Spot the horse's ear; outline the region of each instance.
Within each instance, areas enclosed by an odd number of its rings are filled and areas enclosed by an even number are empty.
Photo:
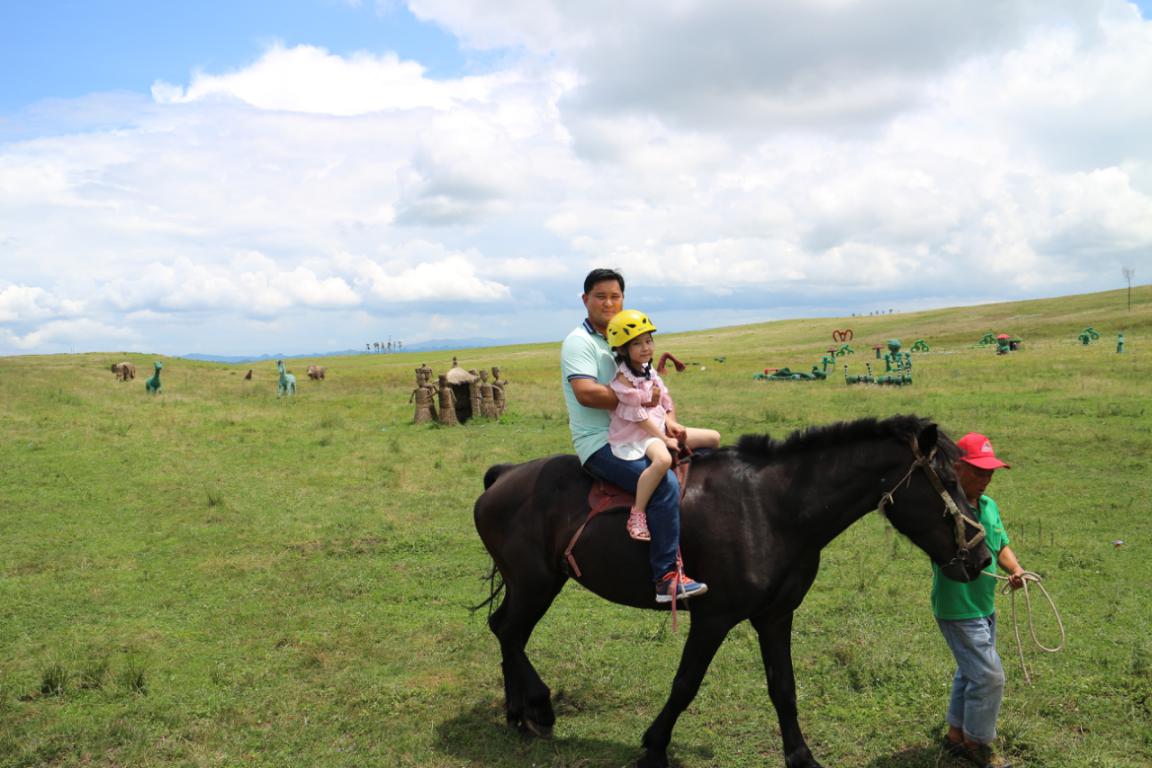
[[[917,436],[917,444],[921,454],[926,455],[933,450],[937,444],[939,435],[938,426],[934,423],[930,423],[923,427]]]

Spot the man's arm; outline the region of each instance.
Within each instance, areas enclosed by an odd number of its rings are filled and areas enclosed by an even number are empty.
[[[601,384],[591,378],[574,378],[570,382],[574,394],[578,402],[585,407],[597,408],[607,410],[612,410],[616,408],[618,400],[615,394],[608,385]]]
[[[1024,571],[1010,547],[1005,546],[1000,549],[997,558],[997,562],[1000,568],[1009,574],[1009,583],[1013,589],[1018,589],[1023,586],[1023,582],[1022,575]]]

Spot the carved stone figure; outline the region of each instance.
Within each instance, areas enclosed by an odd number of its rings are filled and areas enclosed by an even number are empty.
[[[499,374],[500,372],[499,367],[493,366],[492,369],[493,382],[492,380],[493,393],[493,397],[496,413],[498,417],[503,415],[506,406],[505,391],[506,381],[500,379]]]
[[[444,425],[450,426],[459,424],[455,410],[455,394],[445,375],[441,374],[438,379],[439,387],[439,404],[440,408],[439,417],[439,422]]]
[[[470,369],[469,373],[474,377],[469,384],[469,389],[471,412],[471,417],[476,418],[480,417],[482,413],[482,400],[480,375],[476,369]]]
[[[414,424],[419,424],[437,420],[437,416],[434,403],[435,397],[434,398],[435,390],[430,384],[424,386],[419,386],[414,389],[410,397],[409,402],[415,401]]]
[[[484,418],[495,419],[499,416],[495,403],[492,384],[488,380],[488,375],[486,370],[480,370],[480,392],[481,396],[480,413]]]

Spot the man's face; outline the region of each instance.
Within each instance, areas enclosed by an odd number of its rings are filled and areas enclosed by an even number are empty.
[[[993,476],[995,469],[981,469],[961,460],[956,462],[955,466],[957,478],[966,497],[970,503],[975,504],[988,486]]]
[[[595,283],[589,292],[582,295],[582,300],[586,308],[589,321],[597,331],[604,333],[610,320],[623,309],[623,303],[624,295],[617,280],[612,279]]]

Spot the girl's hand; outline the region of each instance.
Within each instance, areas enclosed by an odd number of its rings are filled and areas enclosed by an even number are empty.
[[[686,432],[686,428],[671,418],[666,416],[665,423],[665,428],[668,433],[679,441],[685,438]]]
[[[661,391],[659,386],[654,384],[651,391],[651,397],[650,401],[644,404],[644,407],[649,408],[654,408],[660,404],[661,400]]]

